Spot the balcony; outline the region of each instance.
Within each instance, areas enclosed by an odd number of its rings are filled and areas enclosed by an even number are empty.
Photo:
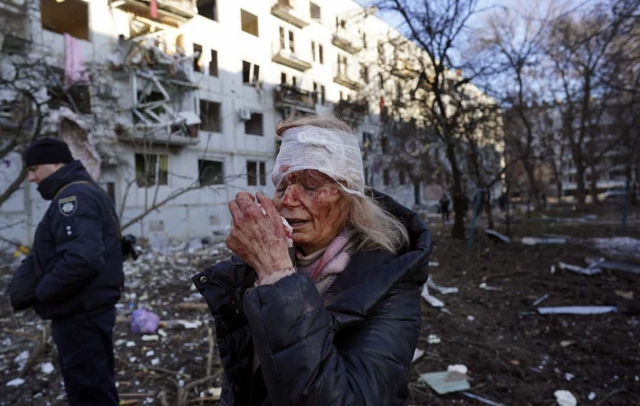
[[[296,12],[294,8],[291,4],[291,0],[280,0],[272,6],[271,10],[271,14],[299,28],[303,28],[310,24],[305,20]]]
[[[0,14],[8,15],[14,17],[22,17],[26,16],[27,6],[26,8],[25,0],[0,0]]]
[[[334,82],[338,84],[346,87],[352,90],[356,91],[361,89],[361,84],[347,77],[346,74],[342,73],[338,73],[338,75],[334,78]]]
[[[369,103],[365,100],[352,101],[344,100],[340,100],[338,103],[334,104],[334,111],[335,115],[341,119],[350,123],[360,123],[369,113]]]
[[[316,114],[316,110],[315,106],[317,102],[318,93],[316,92],[303,90],[289,85],[279,85],[274,91],[274,104],[277,109],[286,110],[300,111],[305,113]]]
[[[413,62],[402,59],[396,59],[396,62],[392,68],[390,73],[395,76],[402,79],[412,79],[418,76],[419,72],[419,67],[415,64]]]
[[[197,14],[196,0],[157,0],[158,10],[158,22],[163,23],[168,23],[179,24],[191,19]],[[140,16],[150,18],[150,0],[110,0],[110,6],[113,8],[121,8],[126,11],[128,11]]]
[[[199,117],[194,112],[186,111],[180,112],[169,120],[164,117],[152,121],[148,117],[156,115],[147,111],[143,113],[138,109],[134,109],[134,124],[133,128],[126,128],[120,124],[114,130],[117,136],[120,141],[136,143],[148,143],[152,145],[165,145],[181,147],[192,145],[196,145],[199,143],[198,132],[198,126],[201,122]]]
[[[353,45],[353,41],[350,40],[346,34],[343,33],[333,34],[332,40],[332,44],[337,47],[348,53],[353,54],[357,53],[362,49]]]
[[[286,66],[303,72],[311,68],[312,68],[312,64],[309,62],[300,59],[294,54],[286,50],[281,49],[273,55],[272,61]]]

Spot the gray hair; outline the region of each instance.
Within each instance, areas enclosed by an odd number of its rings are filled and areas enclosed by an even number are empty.
[[[359,241],[357,249],[367,251],[381,249],[395,254],[409,244],[409,236],[405,227],[398,219],[383,208],[373,198],[346,193],[341,190],[343,196],[347,199],[349,206],[347,217],[347,222],[356,230]],[[288,129],[303,126],[312,126],[343,131],[354,136],[352,130],[347,124],[333,116],[317,116],[293,116],[281,121],[276,124],[276,132],[279,136]]]

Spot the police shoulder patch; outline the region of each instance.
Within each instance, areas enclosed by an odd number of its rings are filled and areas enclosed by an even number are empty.
[[[75,195],[73,196],[67,197],[59,200],[58,202],[59,210],[62,214],[66,216],[70,216],[74,214],[76,210],[77,206],[77,200]]]

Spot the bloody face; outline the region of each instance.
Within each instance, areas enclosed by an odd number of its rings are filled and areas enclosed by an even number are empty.
[[[329,245],[345,226],[347,217],[348,201],[344,197],[338,184],[331,178],[316,170],[304,170],[287,175],[277,187],[273,197],[273,202],[280,213],[289,223],[293,228],[292,240],[306,254],[310,254]]]

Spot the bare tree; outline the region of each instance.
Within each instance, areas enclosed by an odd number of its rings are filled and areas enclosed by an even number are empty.
[[[477,114],[479,105],[494,104],[485,94],[472,84],[475,79],[489,73],[492,67],[483,56],[481,50],[467,48],[469,21],[478,11],[478,0],[440,0],[417,2],[406,0],[381,0],[375,3],[381,10],[393,12],[401,17],[409,40],[418,45],[420,55],[414,55],[415,63],[400,69],[413,74],[408,77],[414,77],[413,88],[395,92],[405,96],[399,107],[406,110],[413,108],[418,110],[416,116],[419,126],[431,130],[426,132],[435,136],[441,144],[450,182],[448,186],[453,202],[454,215],[453,238],[461,239],[465,237],[464,219],[466,194],[465,177],[467,172],[465,167],[466,151],[475,149],[471,142],[479,146],[483,131],[468,133],[470,127],[478,127],[473,121],[487,119]],[[390,65],[398,71],[397,59]],[[401,47],[403,43],[397,44],[393,47]]]

